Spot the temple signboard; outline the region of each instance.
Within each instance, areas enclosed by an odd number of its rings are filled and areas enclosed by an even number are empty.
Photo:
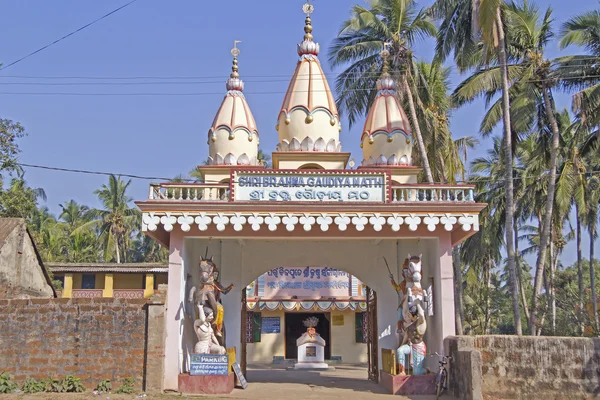
[[[287,297],[308,298],[323,297],[327,298],[334,297],[349,297],[351,289],[351,276],[346,272],[331,268],[325,267],[310,267],[298,268],[280,267],[268,271],[264,276],[264,294],[265,298],[272,298]]]
[[[248,202],[346,202],[379,203],[387,201],[388,177],[386,173],[381,171],[373,172],[301,172],[295,171],[279,171],[275,173],[250,171],[246,172],[238,171],[232,173],[233,200]]]

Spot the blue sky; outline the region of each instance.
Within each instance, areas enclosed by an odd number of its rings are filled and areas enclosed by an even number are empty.
[[[258,125],[262,148],[267,152],[273,151],[277,142],[276,120],[283,96],[297,60],[296,47],[303,37],[304,16],[301,10],[303,0],[213,1],[183,0],[175,1],[139,0],[122,10],[34,56],[0,72],[0,93],[84,93],[93,95],[79,96],[24,94],[0,94],[0,117],[21,122],[30,134],[20,142],[23,152],[20,158],[23,163],[159,177],[170,177],[189,172],[207,157],[206,134],[225,91],[224,83],[231,67],[230,50],[234,39],[242,40],[239,61],[241,78],[246,82],[246,95]],[[126,0],[32,0],[10,1],[0,2],[0,61],[6,65],[124,4]],[[99,206],[93,191],[106,181],[106,177],[32,169],[27,169],[26,179],[30,185],[44,188],[48,196],[47,205],[54,214],[60,211],[59,204],[70,199],[93,206]],[[332,85],[339,69],[332,71],[326,56],[327,48],[354,4],[364,4],[364,0],[316,0],[313,17],[314,37],[321,45],[321,61]],[[452,127],[455,137],[478,136],[478,126],[484,111],[483,105],[478,103],[453,112]],[[540,0],[536,3],[543,8],[550,6],[554,9],[555,28],[573,14],[598,6],[597,2],[588,0]],[[359,139],[362,127],[360,123],[351,129],[345,123],[341,138],[344,148],[360,161]],[[129,80],[45,79],[35,77],[197,77],[193,79],[174,79],[161,81],[146,79]],[[149,181],[132,180],[130,195],[136,199],[145,199]],[[417,45],[417,55],[428,62],[433,57],[433,44],[431,40]],[[569,245],[562,260],[568,264],[574,260],[574,247]],[[483,155],[490,141],[483,141],[470,157]],[[555,41],[549,47],[547,56],[554,57],[561,54]],[[559,108],[569,107],[569,96],[558,95]],[[132,93],[161,93],[157,96],[114,95]],[[454,72],[453,83],[462,79]],[[128,86],[114,83],[143,83]],[[52,83],[70,83],[66,85],[47,85]]]

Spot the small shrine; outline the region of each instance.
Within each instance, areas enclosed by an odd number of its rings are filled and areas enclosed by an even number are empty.
[[[301,337],[297,339],[298,355],[298,361],[295,365],[295,369],[328,369],[328,365],[324,361],[324,350],[326,343],[324,339],[316,332],[315,328],[318,324],[318,318],[314,317],[309,317],[304,321],[304,324],[307,328],[307,330]]]

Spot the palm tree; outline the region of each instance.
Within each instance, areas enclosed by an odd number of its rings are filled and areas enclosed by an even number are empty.
[[[71,200],[63,204],[59,204],[62,210],[62,211],[59,217],[62,220],[69,226],[70,230],[72,230],[89,221],[91,217],[90,214],[90,210],[87,206],[78,204],[75,200]]]
[[[38,208],[33,214],[29,226],[31,228],[34,239],[43,260],[49,262],[65,261],[64,258],[65,238],[62,228],[56,219],[49,211],[47,207]]]
[[[109,253],[114,252],[114,258],[117,263],[120,263],[122,254],[126,254],[125,248],[130,239],[131,233],[135,228],[139,219],[139,211],[129,207],[129,202],[132,200],[126,193],[131,181],[126,182],[120,178],[110,175],[108,185],[102,185],[101,189],[94,192],[98,197],[104,208],[90,210],[94,220],[83,224],[73,232],[81,231],[93,227],[98,228],[106,261],[110,257]]]
[[[359,116],[366,114],[376,94],[375,83],[383,64],[379,54],[385,44],[391,41],[390,54],[392,76],[397,78],[400,97],[406,100],[411,118],[411,124],[416,137],[420,156],[427,182],[434,182],[415,104],[417,96],[417,88],[425,83],[419,79],[419,71],[416,65],[412,48],[418,39],[436,36],[436,27],[423,10],[418,10],[415,0],[372,0],[369,9],[357,5],[352,8],[352,17],[343,23],[341,30],[331,46],[329,54],[333,66],[350,63],[352,64],[336,78],[336,88],[339,95],[337,104],[341,112],[347,112],[350,125],[354,124]]]
[[[595,240],[598,234],[598,222],[600,211],[600,179],[596,176],[589,174],[587,177],[585,196],[587,206],[584,221],[588,229],[590,244],[590,265],[589,270],[591,294],[591,300],[593,308],[593,318],[596,331],[600,331],[600,325],[598,313],[598,309],[597,296],[595,282],[594,253],[594,248]],[[592,166],[591,170],[599,170],[600,164],[596,158],[596,162]],[[599,149],[599,146],[595,146],[596,153]]]
[[[499,68],[499,79],[502,97],[503,140],[506,188],[505,228],[507,259],[510,281],[514,322],[517,334],[521,335],[522,331],[517,283],[517,270],[515,262],[514,223],[514,198],[513,165],[509,87],[509,79],[507,47],[501,8],[503,1],[465,0],[437,0],[431,9],[432,14],[443,20],[438,36],[437,51],[438,56],[443,62],[453,51],[455,61],[460,71],[486,64],[490,57],[489,50],[494,49]]]
[[[545,59],[543,51],[552,36],[551,23],[551,10],[547,9],[542,17],[536,5],[525,1],[521,4],[510,3],[503,6],[504,21],[509,28],[507,32],[508,51],[512,64],[506,66],[507,71],[511,77],[513,84],[509,92],[512,104],[510,113],[513,121],[510,143],[514,142],[513,135],[520,133],[527,134],[533,127],[550,125],[552,140],[550,144],[550,154],[547,193],[541,225],[541,238],[535,271],[534,295],[531,308],[535,309],[541,292],[543,271],[549,243],[556,187],[556,174],[558,159],[560,135],[552,93],[551,61]],[[488,102],[502,88],[502,79],[498,79],[502,74],[503,65],[500,63],[480,70],[459,85],[455,93],[459,103],[471,101],[476,97],[485,95]],[[482,132],[490,132],[504,114],[504,99],[502,98],[491,107],[483,121],[481,128]],[[533,334],[537,313],[530,313],[529,328]]]
[[[257,157],[258,163],[266,168],[270,168],[271,166],[270,162],[271,158],[269,154],[264,152],[263,150],[259,148],[258,150]]]
[[[131,251],[130,259],[134,262],[166,262],[168,259],[168,251],[152,238],[140,232],[139,231],[134,241],[134,245]]]
[[[450,68],[444,67],[437,63],[428,63],[421,61],[416,64],[422,84],[417,89],[417,96],[420,101],[420,106],[418,110],[418,124],[425,127],[428,133],[425,139],[427,152],[431,165],[433,177],[435,182],[456,183],[459,176],[464,182],[465,176],[467,159],[466,155],[468,150],[474,148],[478,141],[474,138],[469,136],[453,140],[450,128],[450,118],[454,104],[449,94],[450,81],[449,77],[451,72]]]
[[[597,66],[600,61],[600,10],[593,10],[573,17],[563,24],[560,34],[560,48],[565,48],[572,45],[580,46],[587,50],[590,54],[562,57],[557,60],[559,69],[563,75],[569,77],[563,83],[564,88],[580,90],[573,97],[573,110],[578,117],[589,126],[597,126],[600,122],[600,77],[597,72]]]

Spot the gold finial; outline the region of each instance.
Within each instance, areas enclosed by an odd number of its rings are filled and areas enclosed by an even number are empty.
[[[381,53],[380,54],[383,60],[382,76],[386,76],[385,77],[389,76],[389,58],[390,54],[389,47],[391,47],[392,43],[388,42],[384,42],[383,45],[383,49]]]
[[[310,5],[310,0],[307,0],[307,1],[303,6],[302,8],[305,14],[306,14],[304,32],[305,30],[304,40],[311,41],[312,41],[313,38],[312,33],[311,17],[310,16],[314,11],[314,7],[311,3]]]
[[[237,44],[242,42],[239,40],[234,40],[234,46],[231,50],[231,54],[233,57],[233,59],[232,72],[230,76],[232,78],[237,78],[239,77],[238,70],[238,65],[237,57],[240,53],[240,51],[237,47]]]

